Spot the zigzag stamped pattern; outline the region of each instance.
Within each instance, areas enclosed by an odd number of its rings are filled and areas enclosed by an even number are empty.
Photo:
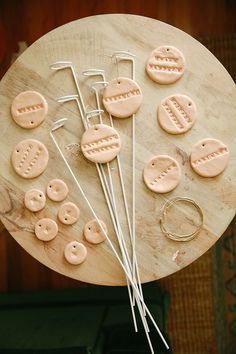
[[[37,104],[29,106],[24,107],[17,109],[17,111],[18,115],[22,114],[35,112],[44,108],[44,107],[43,103],[38,103],[40,104]]]
[[[119,144],[118,143],[114,143],[116,144],[106,146],[93,149],[86,151],[86,154],[89,154],[90,156],[98,154],[104,152],[111,150],[114,150],[119,148]]]
[[[84,151],[88,152],[91,148],[92,150],[97,147],[98,148],[102,147],[104,144],[109,143],[114,143],[118,140],[118,136],[119,135],[115,134],[104,138],[93,141],[91,143],[83,144],[80,146],[82,147]]]
[[[124,93],[112,96],[104,98],[105,102],[114,102],[128,99],[129,98],[134,96],[141,95],[141,93],[139,89],[135,89]]]
[[[184,127],[178,118],[174,113],[170,106],[169,106],[167,102],[162,105],[162,106],[166,111],[169,117],[173,123],[177,128],[181,130],[185,128]]]
[[[197,166],[203,164],[216,158],[220,156],[222,156],[228,153],[229,151],[227,147],[222,147],[224,148],[220,148],[214,152],[203,157],[192,162],[193,167],[194,166]]]
[[[149,184],[154,185],[156,184],[162,180],[167,176],[169,172],[173,170],[176,166],[173,162],[172,164],[171,164],[163,171]]]
[[[183,108],[177,101],[174,97],[171,97],[170,100],[174,106],[178,111],[186,122],[186,123],[191,124],[193,120],[192,119],[186,112]]]
[[[152,70],[156,70],[166,72],[182,72],[183,70],[184,69],[174,66],[176,67],[172,66],[169,66],[161,64],[160,65],[156,64],[151,64],[150,62],[149,67]]]

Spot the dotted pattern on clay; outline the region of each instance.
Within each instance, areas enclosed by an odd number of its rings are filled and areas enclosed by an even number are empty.
[[[171,164],[163,171],[151,182],[150,181],[150,185],[154,185],[156,184],[165,178],[168,173],[173,170],[176,166],[176,165],[177,164],[173,163]]]
[[[119,148],[119,144],[117,143],[115,143],[115,144],[107,146],[102,147],[89,150],[86,151],[86,155],[87,154],[91,156],[92,155],[96,155],[96,154],[110,150],[113,150]]]
[[[117,134],[115,134],[98,140],[96,140],[90,143],[84,144],[81,145],[81,147],[84,151],[87,150],[89,150],[88,151],[94,148],[99,148],[103,147],[103,145],[107,143],[111,143],[116,142],[119,138]]]
[[[29,154],[30,150],[34,147],[31,145],[30,144],[24,153],[22,158],[17,168],[19,170],[20,170],[24,163],[26,159]]]
[[[151,71],[155,71],[172,72],[182,72],[183,70],[183,68],[168,66],[164,65],[160,64],[162,65],[154,64],[149,64],[149,67]]]
[[[156,55],[155,58],[157,61],[167,62],[178,63],[178,58],[170,57],[160,57]]]
[[[172,122],[175,126],[177,128],[180,130],[184,129],[184,127],[169,105],[167,104],[169,103],[164,103],[166,104],[162,104],[162,106],[165,110],[168,116]]]
[[[36,154],[26,170],[23,174],[25,176],[27,176],[32,169],[33,167],[36,163],[42,150],[39,148],[36,153]]]
[[[186,112],[181,105],[177,102],[176,98],[173,97],[171,98],[170,99],[171,102],[181,115],[186,122],[186,123],[190,124],[192,123],[192,119]]]
[[[139,89],[133,89],[135,90],[128,91],[128,92],[116,95],[104,98],[104,101],[107,102],[111,102],[122,101],[127,99],[133,96],[141,95],[141,93]]]
[[[43,103],[39,103],[39,104],[32,105],[30,106],[24,107],[17,109],[17,111],[18,115],[28,113],[35,112],[44,108],[44,107]]]
[[[206,156],[192,162],[193,166],[197,166],[212,160],[220,156],[222,156],[228,153],[229,151],[227,147],[223,147],[225,148],[221,148],[214,152],[210,154],[206,155]]]

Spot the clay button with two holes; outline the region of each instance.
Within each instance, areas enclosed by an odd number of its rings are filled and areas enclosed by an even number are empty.
[[[41,191],[37,189],[31,189],[25,193],[24,200],[25,207],[29,210],[33,212],[36,212],[42,210],[45,206],[46,202],[46,198],[44,193]]]
[[[56,222],[53,220],[49,218],[43,218],[36,223],[35,228],[35,233],[38,239],[44,241],[49,241],[53,239],[57,236],[58,231],[58,227]]]
[[[194,171],[198,174],[203,177],[214,177],[218,175],[223,172],[226,167],[228,163],[229,157],[229,150],[227,146],[219,140],[215,139],[208,138],[210,139],[205,139],[200,141],[193,147],[192,152],[190,158],[191,165]]]
[[[186,132],[191,129],[194,124],[196,120],[196,108],[195,104],[188,96],[184,95],[172,95],[162,100],[162,101],[158,109],[158,120],[161,127],[167,132],[173,134],[180,134]]]
[[[140,88],[136,82],[128,78],[120,77],[109,82],[107,86],[105,87],[103,95],[103,103],[105,108],[109,113],[115,117],[120,118],[125,118],[129,117],[137,112],[141,105],[142,101],[142,93]]]
[[[175,188],[179,184],[181,177],[181,170],[179,165],[177,161],[171,157],[166,155],[158,155],[150,160],[145,167],[143,175],[144,181],[148,188],[153,191],[159,193],[165,193],[169,192]]]
[[[85,261],[85,260],[87,256],[87,250],[85,246],[83,244],[76,241],[73,241],[66,245],[64,252],[65,257],[69,264],[78,265]]]
[[[53,179],[48,183],[46,191],[47,191],[47,196],[53,201],[59,202],[64,200],[67,197],[68,193],[68,188],[65,182],[59,179]]]
[[[34,128],[40,125],[44,120],[48,110],[48,106],[47,102],[43,96],[39,93],[34,91],[25,91],[17,95],[13,101],[11,107],[11,113],[13,118],[17,124],[23,128],[30,129]]]
[[[152,52],[147,62],[146,66],[146,70],[150,78],[154,81],[160,84],[168,84],[176,82],[177,80],[181,78],[184,72],[185,68],[185,59],[182,53],[176,47],[164,45],[157,48]]]
[[[80,211],[78,207],[73,203],[72,202],[68,202],[61,205],[58,212],[58,218],[60,221],[61,222],[66,225],[71,225],[78,221],[80,215]]]
[[[85,225],[83,233],[84,233],[84,236],[87,241],[93,244],[98,244],[104,241],[106,238],[96,219],[92,219],[94,220],[91,220]],[[106,233],[107,233],[107,229],[106,225],[103,221],[99,220]]]
[[[38,176],[43,173],[47,166],[49,157],[48,151],[44,144],[37,140],[31,139],[27,139],[18,143],[15,147],[12,153],[11,159],[13,167],[16,173],[22,177],[27,179],[34,178]]]
[[[89,160],[96,163],[106,163],[111,161],[117,156],[120,151],[121,147],[121,140],[119,135],[117,131],[113,128],[107,125],[103,124],[97,124],[90,128],[85,131],[82,137],[81,142],[81,149],[85,157]]]

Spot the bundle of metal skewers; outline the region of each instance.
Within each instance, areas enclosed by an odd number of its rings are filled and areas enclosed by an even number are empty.
[[[84,190],[81,184],[80,178],[73,170],[69,161],[66,157],[56,137],[56,131],[65,125],[67,118],[57,120],[53,125],[50,132],[50,136],[74,181],[86,203],[91,213],[96,220],[114,254],[123,270],[125,275],[130,305],[135,331],[138,332],[135,307],[137,306],[146,335],[151,353],[155,353],[150,338],[148,320],[150,320],[164,343],[167,349],[169,348],[152,315],[146,305],[144,300],[140,278],[136,249],[135,208],[135,172],[136,168],[135,145],[135,132],[136,113],[141,105],[142,99],[141,89],[135,81],[135,56],[129,52],[121,51],[113,53],[112,57],[116,62],[116,66],[121,60],[131,64],[132,78],[120,76],[108,83],[104,70],[96,69],[90,69],[83,72],[85,76],[101,79],[93,82],[92,87],[95,96],[96,106],[92,109],[88,109],[85,103],[78,79],[72,62],[57,61],[50,66],[52,70],[60,71],[66,69],[71,73],[76,90],[76,94],[59,97],[58,102],[63,103],[71,101],[75,101],[78,109],[78,114],[82,122],[84,130],[80,142],[81,149],[84,155],[88,160],[92,161],[95,165],[119,247],[119,250],[116,249],[94,208]],[[128,206],[127,193],[127,186],[124,176],[123,165],[119,153],[121,146],[119,133],[114,126],[114,118],[126,118],[131,117],[132,121],[131,137],[132,145],[132,206],[131,213]],[[113,175],[111,172],[111,161],[115,161],[117,165],[117,169],[128,228],[128,236],[122,225],[119,217],[117,197]],[[104,124],[103,114],[108,114],[109,124]],[[103,89],[103,104],[107,113],[102,109],[101,95],[100,94]],[[127,243],[129,239],[131,246],[132,253],[129,254]],[[98,119],[99,123],[93,124],[94,117]]]

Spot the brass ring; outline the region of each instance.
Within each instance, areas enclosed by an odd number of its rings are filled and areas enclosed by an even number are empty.
[[[167,237],[175,241],[189,241],[193,239],[200,231],[203,225],[203,219],[204,219],[202,210],[198,204],[193,200],[189,198],[183,197],[177,197],[167,201],[164,205],[162,209],[162,214],[160,220],[160,224],[161,230],[165,235]],[[180,201],[186,202],[190,204],[191,204],[195,207],[199,214],[201,219],[201,221],[197,228],[194,232],[187,234],[182,235],[178,234],[168,231],[165,225],[165,219],[169,208],[175,204]]]

